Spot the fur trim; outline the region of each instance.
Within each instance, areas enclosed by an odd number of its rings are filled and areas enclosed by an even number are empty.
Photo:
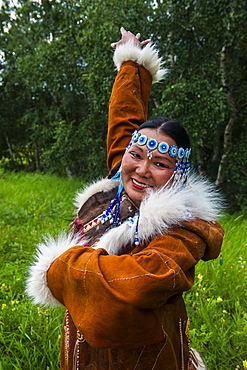
[[[180,188],[161,189],[161,190],[149,193],[147,197],[143,200],[140,207],[139,230],[139,238],[141,242],[145,242],[161,234],[167,233],[170,228],[190,219],[195,218],[199,218],[205,221],[211,221],[216,219],[219,215],[222,205],[221,197],[212,184],[195,174],[191,174],[188,178],[186,185]],[[112,229],[101,237],[95,248],[104,248],[110,254],[118,254],[124,246],[132,242],[135,237],[135,228],[136,220],[133,225],[127,221],[118,227]],[[117,238],[118,244],[115,243]]]
[[[130,41],[124,44],[117,46],[115,50],[113,59],[118,71],[120,70],[122,63],[129,60],[134,61],[143,66],[148,70],[152,77],[153,83],[160,81],[164,76],[167,70],[161,68],[162,64],[162,58],[158,58],[158,52],[153,45],[149,43],[145,47],[141,49],[137,46],[136,46],[131,39]]]
[[[207,368],[200,354],[193,348],[191,348],[191,361],[193,365],[196,370],[207,370]]]
[[[118,186],[119,182],[118,180],[113,180],[109,181],[109,179],[102,179],[98,181],[97,181],[85,188],[82,192],[78,192],[76,195],[75,199],[74,204],[78,211],[82,206],[90,197],[98,192],[102,191],[105,192],[109,191],[114,188]]]
[[[32,297],[35,304],[42,304],[56,306],[61,305],[52,294],[47,284],[47,272],[53,261],[64,252],[74,246],[80,244],[77,239],[72,239],[64,233],[61,233],[57,240],[56,240],[51,237],[46,238],[43,243],[38,245],[38,247],[35,258],[36,260],[29,270],[29,277],[26,284],[26,288],[28,296]]]

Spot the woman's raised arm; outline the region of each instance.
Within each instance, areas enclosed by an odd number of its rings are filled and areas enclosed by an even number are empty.
[[[140,124],[147,120],[148,102],[152,84],[160,79],[164,73],[164,70],[160,70],[160,64],[161,60],[158,56],[158,52],[149,44],[150,39],[140,42],[140,34],[135,35],[121,27],[122,36],[121,40],[110,45],[115,49],[114,58],[114,62],[118,70],[118,74],[114,83],[109,104],[108,126],[107,147],[107,157],[108,169],[111,170],[120,163],[126,147],[130,140],[133,131],[138,128]]]

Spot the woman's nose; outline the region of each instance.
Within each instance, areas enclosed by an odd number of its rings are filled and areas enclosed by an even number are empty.
[[[144,160],[139,163],[136,169],[136,172],[139,176],[144,177],[149,177],[150,175],[150,164],[148,160],[149,159],[145,160]]]

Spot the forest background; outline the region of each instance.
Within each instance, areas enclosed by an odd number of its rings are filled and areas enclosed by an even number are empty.
[[[164,80],[153,86],[149,108],[149,116],[162,115],[178,120],[188,131],[192,141],[193,153],[192,161],[194,168],[210,177],[225,193],[230,206],[235,210],[247,206],[247,150],[247,98],[247,4],[245,0],[179,0],[157,0],[153,1],[123,0],[119,3],[114,0],[97,0],[65,1],[51,0],[29,1],[23,0],[9,1],[3,0],[0,11],[0,150],[1,166],[13,170],[19,170],[53,172],[59,175],[80,176],[85,181],[105,175],[107,171],[105,161],[105,146],[107,126],[108,101],[116,72],[112,60],[113,51],[109,45],[120,38],[120,25],[134,32],[140,32],[143,39],[151,37],[164,60],[164,66],[169,70]]]

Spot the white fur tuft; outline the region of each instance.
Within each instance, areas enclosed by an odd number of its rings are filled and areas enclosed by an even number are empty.
[[[126,221],[124,223],[117,227],[112,229],[103,235],[99,241],[94,248],[96,249],[101,248],[105,249],[108,253],[108,254],[112,254],[116,255],[120,252],[123,247],[134,241],[135,233],[135,228]],[[135,217],[135,222],[137,219],[137,217]]]
[[[207,370],[207,368],[200,354],[193,348],[191,348],[191,361],[194,366],[193,368],[195,368],[197,370]]]
[[[74,246],[79,244],[78,239],[74,238],[73,239],[68,235],[61,233],[57,240],[51,237],[46,238],[43,243],[39,244],[36,254],[35,259],[36,260],[30,268],[29,271],[29,277],[26,284],[26,287],[28,295],[33,298],[35,304],[42,304],[56,306],[60,304],[52,294],[47,284],[47,272],[53,261],[58,257],[64,252]]]
[[[113,59],[118,71],[119,71],[121,66],[124,62],[129,60],[134,61],[143,66],[148,70],[152,77],[153,83],[161,80],[164,76],[167,71],[166,69],[162,69],[162,59],[158,57],[158,52],[153,45],[149,43],[145,47],[141,49],[137,46],[136,46],[131,39],[130,41],[124,44],[120,44],[120,45],[116,47]]]

